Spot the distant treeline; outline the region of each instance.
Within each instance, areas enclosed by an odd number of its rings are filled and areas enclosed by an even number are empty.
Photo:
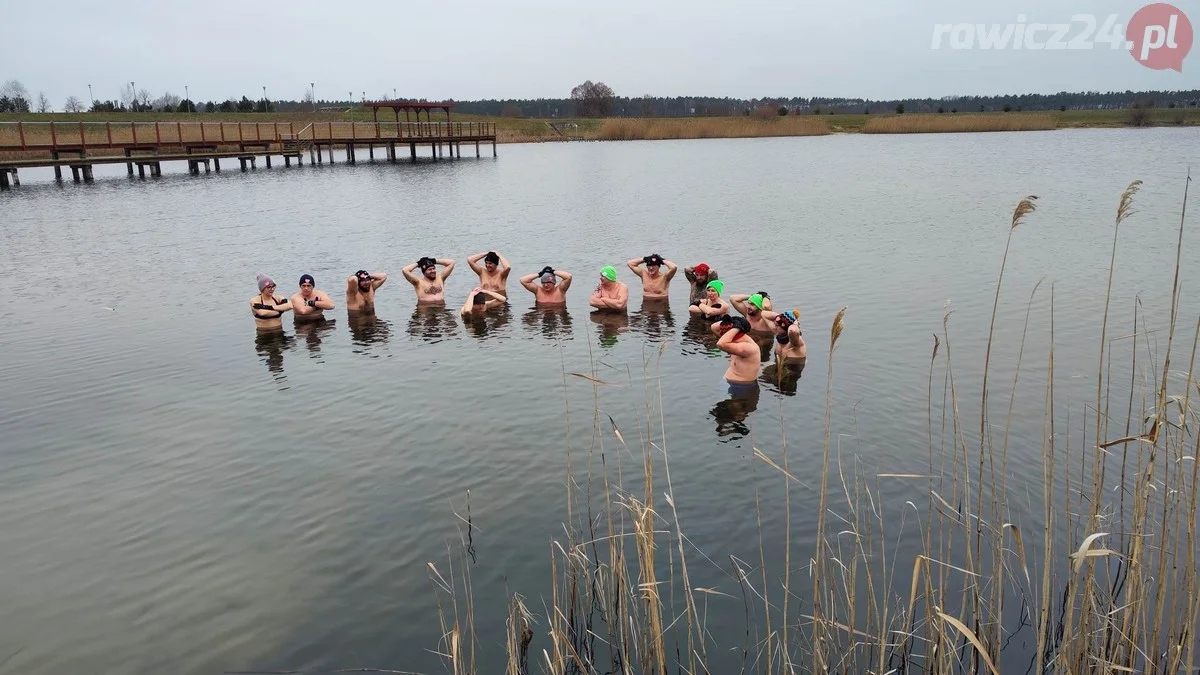
[[[936,112],[940,109],[945,111],[968,112],[1015,110],[1033,111],[1130,108],[1136,104],[1143,107],[1200,107],[1200,90],[1181,91],[1067,92],[1046,95],[1038,94],[988,96],[951,96],[940,98],[914,98],[883,100],[813,97],[785,97],[750,99],[711,97],[612,97],[610,116],[626,117],[729,116],[751,114],[763,108],[786,108],[790,114],[871,114],[895,112],[900,105],[906,112]],[[455,101],[455,112],[473,114],[518,117],[559,117],[576,116],[575,100],[565,99],[524,99]]]

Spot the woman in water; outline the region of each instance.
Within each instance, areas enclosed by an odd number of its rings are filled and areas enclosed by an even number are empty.
[[[282,323],[281,318],[283,313],[292,309],[290,302],[287,298],[280,298],[273,295],[277,285],[268,277],[261,273],[257,275],[257,284],[260,294],[250,299],[250,304],[257,329],[261,331],[282,330]]]
[[[799,310],[792,310],[775,315],[776,360],[785,364],[803,367],[807,354],[807,348],[798,324]]]
[[[729,311],[729,303],[721,295],[725,283],[717,279],[707,283],[705,291],[706,295],[704,299],[699,301],[693,301],[689,308],[689,312],[694,316],[700,316],[714,322]]]

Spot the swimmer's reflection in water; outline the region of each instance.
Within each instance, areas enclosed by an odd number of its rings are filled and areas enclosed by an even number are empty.
[[[295,339],[280,329],[278,330],[256,330],[256,336],[255,345],[257,354],[263,357],[269,372],[279,381],[286,379],[283,373],[283,354],[294,345]]]
[[[712,324],[706,319],[692,316],[684,325],[681,342],[683,354],[701,354],[716,358],[727,358],[727,355],[716,347],[719,336],[712,332]]]
[[[617,312],[613,311],[597,310],[590,313],[589,317],[591,321],[599,325],[599,344],[603,347],[612,347],[617,343],[619,335],[627,330],[630,322],[628,314],[623,311]]]
[[[796,394],[798,382],[801,377],[806,362],[806,358],[777,360],[764,368],[759,380],[772,389],[783,395],[792,396]]]
[[[565,307],[546,306],[548,307],[536,307],[522,315],[522,323],[529,329],[538,331],[545,337],[551,340],[560,339],[572,339],[572,319]]]
[[[655,341],[669,337],[669,332],[675,328],[675,322],[667,299],[645,298],[639,311],[630,316],[630,329],[641,333],[650,340]]]
[[[458,317],[453,310],[441,305],[417,305],[408,322],[407,331],[411,336],[416,337],[431,343],[438,343],[448,338],[458,337]]]
[[[737,440],[750,434],[750,430],[746,422],[749,415],[757,409],[761,391],[757,382],[746,384],[732,384],[722,379],[721,385],[726,391],[728,398],[717,403],[710,413],[717,421],[716,430],[717,436],[729,440]]]
[[[469,314],[461,316],[467,335],[480,339],[501,335],[500,329],[507,325],[511,320],[512,315],[511,308],[507,303],[498,307],[490,309],[481,314]]]
[[[336,321],[323,318],[295,321],[294,326],[296,338],[304,341],[306,347],[313,358],[319,358],[322,339],[336,327]]]
[[[358,311],[347,311],[347,322],[350,330],[353,344],[364,346],[385,343],[390,336],[390,323],[377,317],[373,311],[362,312]]]

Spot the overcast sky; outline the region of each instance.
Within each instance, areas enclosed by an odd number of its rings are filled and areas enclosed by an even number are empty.
[[[97,99],[117,98],[122,85],[132,80],[155,96],[167,91],[183,96],[185,84],[196,101],[262,97],[301,99],[309,82],[315,82],[317,98],[377,97],[396,89],[402,97],[444,99],[567,97],[572,87],[586,79],[606,82],[618,95],[811,96],[886,98],[1093,90],[1200,89],[1200,58],[1193,53],[1183,62],[1183,73],[1145,69],[1127,51],[1098,44],[1094,49],[1053,51],[931,49],[935,23],[1008,23],[1025,13],[1028,22],[1061,23],[1084,11],[1101,21],[1115,13],[1123,25],[1144,2],[1036,0],[857,0],[846,2],[795,0],[610,0],[584,3],[531,0],[355,1],[128,0],[118,3],[67,0],[45,3],[0,0],[0,80],[20,79],[34,96],[43,90],[59,110],[68,94],[87,101],[89,82]],[[1200,27],[1200,1],[1175,2]],[[1076,23],[1069,37],[1077,36],[1084,25]]]

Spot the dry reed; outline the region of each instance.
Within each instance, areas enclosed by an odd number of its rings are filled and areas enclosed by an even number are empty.
[[[1200,333],[1197,321],[1184,381],[1170,368],[1178,310],[1187,189],[1185,185],[1165,351],[1140,391],[1132,378],[1124,436],[1109,439],[1111,378],[1100,381],[1090,433],[1085,419],[1084,454],[1073,457],[1056,402],[1055,293],[1050,285],[1043,413],[1040,547],[1034,545],[1008,508],[1009,485],[1006,452],[1037,283],[1028,299],[1001,446],[990,440],[986,384],[981,395],[980,438],[970,438],[955,376],[948,306],[933,346],[928,377],[928,475],[874,473],[843,452],[834,435],[834,352],[845,329],[843,307],[831,325],[820,489],[814,549],[808,561],[809,577],[781,573],[769,582],[761,506],[755,494],[761,576],[759,589],[741,560],[730,554],[732,588],[693,588],[665,438],[666,421],[648,406],[637,422],[641,451],[636,488],[624,488],[620,455],[636,457],[615,421],[598,413],[601,381],[590,376],[597,408],[588,455],[586,504],[572,506],[564,537],[551,545],[551,596],[542,628],[517,595],[512,598],[507,629],[508,675],[528,673],[527,650],[541,650],[541,671],[558,675],[714,673],[713,654],[741,655],[741,673],[850,672],[963,672],[1159,673],[1194,672],[1200,604],[1196,537],[1200,442],[1190,396],[1200,388],[1193,369]],[[475,630],[465,569],[447,580],[430,564],[445,634],[441,651],[450,672],[475,675]],[[881,481],[913,478],[927,486],[919,533],[920,553],[910,560],[895,557],[907,523],[880,500]],[[745,616],[745,643],[710,633],[705,623],[710,602],[729,616]],[[1025,626],[1032,632],[1033,662],[1015,662],[1004,646]],[[1131,215],[1137,181],[1119,199],[1110,277],[1119,269],[1116,230]],[[773,474],[807,488],[788,471],[786,444],[781,464],[756,447],[752,456]],[[1007,226],[1009,239],[1033,206],[1032,196],[1020,202]],[[590,484],[595,476],[604,487],[603,513],[593,513]],[[811,597],[812,613],[789,616],[788,597],[801,603]],[[1006,245],[994,298],[994,326],[1008,250]],[[604,446],[610,433],[620,446],[614,465]],[[1135,304],[1132,367],[1137,372],[1138,316]],[[1105,365],[1107,310],[1101,333],[1100,377]],[[584,497],[569,474],[568,505]],[[1138,393],[1150,403],[1148,414],[1132,405]],[[667,510],[655,509],[654,494],[665,495]],[[936,380],[941,379],[941,406],[935,405]],[[790,498],[785,497],[784,522],[790,522]],[[785,534],[785,566],[792,554]]]
[[[862,133],[890,134],[909,133],[937,133],[1048,130],[1059,128],[1055,118],[1049,115],[1016,114],[1002,115],[920,114],[922,115],[901,115],[871,118],[863,128]]]
[[[595,136],[596,140],[645,140],[809,136],[830,134],[826,120],[814,117],[787,117],[769,120],[762,120],[743,117],[725,118],[671,119],[609,119],[604,122]]]

